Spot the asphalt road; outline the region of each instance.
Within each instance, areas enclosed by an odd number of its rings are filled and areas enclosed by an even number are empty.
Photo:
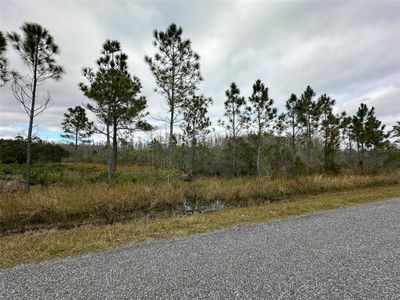
[[[400,199],[387,201],[355,208],[343,209],[267,223],[255,226],[239,227],[208,234],[200,234],[184,238],[127,246],[106,252],[17,267],[0,271],[0,299],[7,299],[400,299]]]

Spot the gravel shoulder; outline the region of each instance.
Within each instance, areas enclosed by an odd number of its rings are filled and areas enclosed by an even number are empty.
[[[400,299],[400,198],[353,208],[341,209],[251,226],[236,227],[211,233],[193,235],[188,237],[126,246],[105,252],[20,266],[0,271],[0,299],[174,299]]]

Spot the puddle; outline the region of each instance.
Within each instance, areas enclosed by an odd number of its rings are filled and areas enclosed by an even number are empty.
[[[195,202],[194,204],[189,200],[186,199],[183,204],[183,210],[185,214],[199,214],[207,212],[211,212],[220,211],[226,209],[227,207],[223,202],[218,200],[208,205],[197,205]]]

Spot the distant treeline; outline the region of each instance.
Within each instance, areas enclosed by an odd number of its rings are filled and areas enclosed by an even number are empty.
[[[35,139],[32,145],[33,153],[32,158],[33,162],[61,162],[62,159],[68,157],[70,153],[61,146],[61,145],[49,143],[38,139]],[[0,139],[0,162],[5,164],[14,163],[22,164],[26,162],[26,148],[27,144],[25,140],[21,138],[13,139]]]
[[[307,165],[307,151],[301,139],[296,140],[297,156],[293,160],[292,151],[292,145],[290,137],[268,134],[264,136],[267,145],[261,156],[261,175],[273,177],[290,177],[311,174],[357,174],[361,173],[356,146],[351,149],[344,144],[335,150],[334,168],[326,169],[324,144],[320,137],[313,139],[312,155],[309,168]],[[204,137],[196,147],[195,168],[192,168],[192,150],[190,145],[186,143],[182,135],[177,133],[174,148],[174,164],[175,168],[194,175],[207,176],[217,176],[232,177],[232,151],[230,138],[217,135],[211,135]],[[122,141],[119,145],[118,163],[127,164],[136,164],[152,166],[159,168],[168,168],[168,136],[159,136],[149,143]],[[379,147],[369,149],[365,151],[363,171],[369,174],[375,174],[400,168],[400,149],[388,142]],[[236,160],[236,176],[257,176],[257,141],[255,136],[250,133],[237,137]],[[64,161],[77,162],[106,163],[108,153],[105,145],[82,145],[77,150],[71,145],[62,145],[72,154]]]

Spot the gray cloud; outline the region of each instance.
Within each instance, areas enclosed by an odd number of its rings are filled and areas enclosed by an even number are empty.
[[[155,28],[163,30],[173,21],[183,27],[185,36],[192,40],[194,49],[201,55],[201,64],[204,81],[201,85],[200,92],[215,99],[210,112],[214,126],[223,113],[224,92],[232,81],[236,81],[245,97],[250,94],[252,84],[258,77],[266,82],[278,107],[282,110],[285,101],[291,93],[301,94],[309,83],[318,94],[326,93],[337,99],[337,111],[345,109],[350,113],[354,113],[361,100],[376,107],[377,114],[389,126],[400,119],[400,29],[400,2],[333,2],[329,1],[283,2],[163,1],[154,2],[108,1],[14,1],[1,1],[1,30],[10,31],[18,30],[24,21],[36,21],[48,28],[61,48],[59,61],[68,72],[62,82],[49,82],[42,90],[52,92],[53,105],[45,114],[37,118],[39,134],[52,138],[59,133],[62,116],[68,107],[87,102],[77,86],[83,79],[80,72],[84,66],[94,66],[105,38],[120,40],[124,50],[129,56],[130,71],[142,79],[143,91],[147,98],[151,115],[155,117],[164,117],[166,112],[160,109],[162,98],[153,92],[154,80],[143,59],[145,54],[150,55],[155,52],[152,46],[152,32]],[[0,90],[0,136],[11,136],[23,132],[26,116],[13,98],[8,86]],[[12,65],[19,69],[22,67],[19,58],[9,49],[8,55]],[[151,120],[163,127],[157,120]]]

